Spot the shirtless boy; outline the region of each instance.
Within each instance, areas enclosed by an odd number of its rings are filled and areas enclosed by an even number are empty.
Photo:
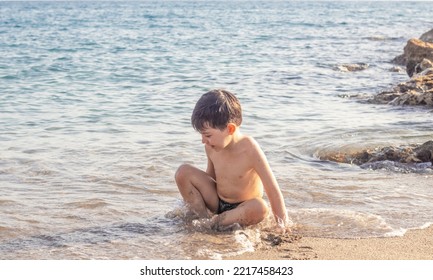
[[[206,172],[187,164],[181,165],[176,172],[175,179],[180,192],[185,202],[199,218],[210,218],[208,210],[216,215],[211,218],[213,225],[217,228],[237,223],[243,226],[253,225],[262,221],[268,215],[268,207],[263,198],[263,192],[265,191],[271,206],[274,217],[279,227],[283,230],[287,229],[288,219],[283,197],[278,184],[263,152],[255,140],[251,137],[244,135],[240,132],[240,126],[242,122],[242,110],[238,99],[231,93],[225,90],[212,90],[203,95],[198,101],[191,117],[192,125],[201,135],[207,157],[207,167]]]

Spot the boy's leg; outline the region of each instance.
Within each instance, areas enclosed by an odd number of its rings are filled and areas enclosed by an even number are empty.
[[[263,199],[259,198],[254,198],[256,199],[249,200],[242,203],[237,207],[235,209],[224,212],[218,215],[213,218],[215,226],[227,226],[232,224],[237,223],[242,226],[247,226],[256,224],[262,221],[266,217],[268,212],[268,208],[266,203]]]
[[[207,208],[213,212],[216,212],[218,208],[218,196],[216,190],[216,184],[212,177],[207,173],[188,164],[183,164],[178,169],[175,175],[175,179],[179,190],[184,200],[195,213],[201,218],[209,218]]]

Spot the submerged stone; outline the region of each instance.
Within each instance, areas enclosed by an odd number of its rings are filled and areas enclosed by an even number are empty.
[[[359,151],[349,152],[337,152],[319,156],[320,159],[325,160],[333,161],[341,163],[346,163],[358,165],[363,165],[367,163],[390,161],[407,164],[428,162],[433,164],[433,141],[428,141],[420,145],[409,145],[397,146],[379,147],[372,149],[367,149]]]

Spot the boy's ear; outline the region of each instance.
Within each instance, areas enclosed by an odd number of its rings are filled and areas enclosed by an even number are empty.
[[[232,135],[236,130],[236,125],[232,123],[229,123],[227,126],[229,134]]]

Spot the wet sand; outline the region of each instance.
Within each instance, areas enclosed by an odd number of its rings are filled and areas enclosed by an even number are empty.
[[[230,257],[225,259],[250,260],[283,260],[287,259],[294,260],[433,260],[433,225],[425,229],[413,230],[408,231],[404,236],[400,237],[373,238],[361,239],[340,239],[324,238],[302,237],[294,234],[283,236],[278,236],[271,234],[266,234],[262,236],[263,242],[256,248],[255,252],[250,252],[237,256]]]

